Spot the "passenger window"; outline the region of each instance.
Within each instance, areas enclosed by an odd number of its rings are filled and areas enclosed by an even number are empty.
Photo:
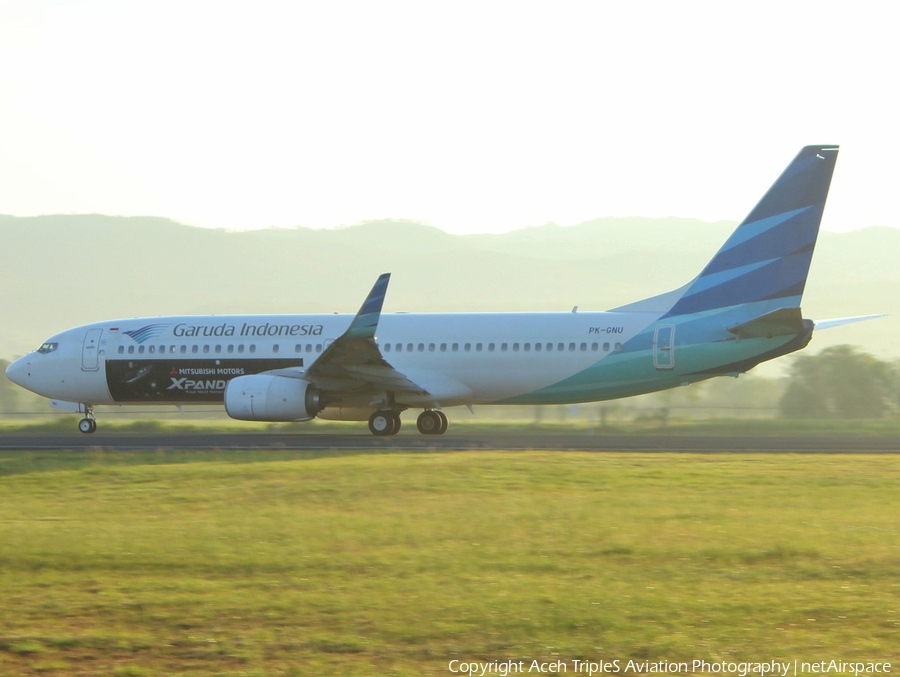
[[[237,350],[238,353],[243,353],[244,351],[244,346],[243,344],[239,344]]]
[[[452,346],[452,351],[454,352],[458,352],[459,348],[459,344],[457,343],[453,343]]]
[[[476,346],[476,352],[481,352],[482,350],[482,343],[477,343]]]
[[[312,344],[307,344],[306,347],[306,351],[307,353],[311,353],[313,348]]]
[[[513,343],[512,345],[512,349],[514,352],[518,352],[519,350],[519,343]]]
[[[488,351],[490,352],[494,352],[495,350],[495,344],[493,343],[489,343],[488,346]]]
[[[387,343],[384,346],[384,352],[391,352],[391,344]]]
[[[597,352],[599,348],[599,347],[598,343],[595,342],[591,344],[591,349],[593,352]]]
[[[402,345],[401,343],[397,343],[395,347],[395,351],[398,352],[402,352]]]
[[[446,352],[447,350],[447,344],[445,343],[441,343],[440,348],[441,352]]]
[[[551,343],[547,343],[546,346],[546,351],[550,352],[551,351],[553,350],[553,344]]]
[[[118,348],[118,353],[120,354],[124,354],[124,346],[121,346],[121,344]]]
[[[506,352],[508,349],[508,344],[506,343],[502,343],[501,346],[501,352]]]
[[[140,354],[144,354],[145,350],[145,348],[142,344],[140,347],[139,345],[138,352]]]
[[[214,351],[214,352],[218,354],[222,352],[222,346],[220,345],[216,345]]]
[[[424,352],[424,345],[423,343],[419,343],[418,346],[418,351],[420,352]]]
[[[194,354],[198,353],[199,348],[198,345],[194,344],[196,345],[192,345],[191,350],[192,353]]]
[[[129,346],[128,349],[128,354],[134,354],[134,346]]]
[[[569,347],[568,349],[570,352],[575,350],[575,343],[573,342],[571,343],[569,343]]]
[[[184,354],[187,352],[187,347],[186,345],[182,345],[181,347],[180,345],[180,351],[183,355]]]
[[[204,345],[203,348],[203,353],[209,353],[210,351],[210,346],[208,345]]]
[[[541,343],[536,343],[535,346],[535,350],[536,352],[540,352],[541,351],[543,346],[542,345]]]
[[[229,354],[234,352],[234,346],[233,344],[229,344],[226,350]]]
[[[582,352],[586,352],[587,350],[587,344],[583,342],[580,345],[580,351]]]
[[[615,351],[621,351],[622,347],[622,344],[618,342],[616,343],[615,344]]]
[[[429,346],[429,352],[434,352],[436,348],[436,346],[434,343],[430,343]]]
[[[557,346],[557,351],[561,352],[564,351],[565,348],[564,343],[558,343]]]
[[[315,349],[317,353],[321,353],[323,349],[323,345],[321,344],[316,344],[316,348]]]
[[[151,347],[150,345],[148,351],[150,354],[154,354],[155,352],[155,346],[151,345]]]
[[[466,352],[470,352],[471,350],[471,344],[469,343],[465,343],[464,346],[464,351]]]
[[[277,354],[279,351],[279,344],[274,344],[273,347],[273,353]]]
[[[610,350],[610,346],[609,342],[604,342],[603,346],[603,350],[604,352],[608,352]]]
[[[525,343],[523,347],[525,352],[530,352],[531,348],[531,344],[529,343]]]
[[[255,353],[256,351],[256,345],[254,344],[250,344],[249,348],[249,352],[251,353]]]
[[[414,348],[413,344],[412,343],[408,343],[407,346],[407,352],[413,352]]]

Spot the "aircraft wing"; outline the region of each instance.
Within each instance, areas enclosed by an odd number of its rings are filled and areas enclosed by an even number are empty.
[[[379,277],[347,331],[328,345],[315,362],[305,370],[297,369],[284,369],[267,372],[272,374],[308,380],[316,384],[321,389],[333,392],[345,392],[349,395],[356,396],[385,391],[421,394],[428,394],[426,390],[392,367],[383,357],[374,339],[390,276],[386,273]]]

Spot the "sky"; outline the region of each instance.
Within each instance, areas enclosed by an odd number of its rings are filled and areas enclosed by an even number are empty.
[[[842,145],[822,228],[840,232],[873,225],[900,227],[900,168],[883,143],[894,141],[900,115],[896,73],[900,55],[891,3],[883,2],[627,2],[418,1],[233,3],[186,0],[0,0],[0,213],[22,216],[63,213],[161,216],[197,226],[237,229],[271,227],[333,227],[386,218],[422,221],[452,233],[503,232],[550,222],[566,226],[606,216],[685,217],[714,221],[742,219],[804,144]]]

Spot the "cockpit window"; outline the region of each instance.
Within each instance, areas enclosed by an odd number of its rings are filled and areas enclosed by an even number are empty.
[[[36,351],[41,354],[45,354],[50,353],[54,351],[58,348],[58,342],[49,342],[44,344]]]

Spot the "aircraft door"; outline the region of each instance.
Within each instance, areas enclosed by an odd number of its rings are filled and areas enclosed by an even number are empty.
[[[89,329],[86,334],[83,345],[82,362],[82,370],[87,371],[96,371],[99,367],[99,350],[100,338],[104,329]]]
[[[675,325],[659,325],[655,329],[653,350],[654,358],[654,366],[659,370],[669,370],[674,368],[675,362],[675,345],[674,343]]]

